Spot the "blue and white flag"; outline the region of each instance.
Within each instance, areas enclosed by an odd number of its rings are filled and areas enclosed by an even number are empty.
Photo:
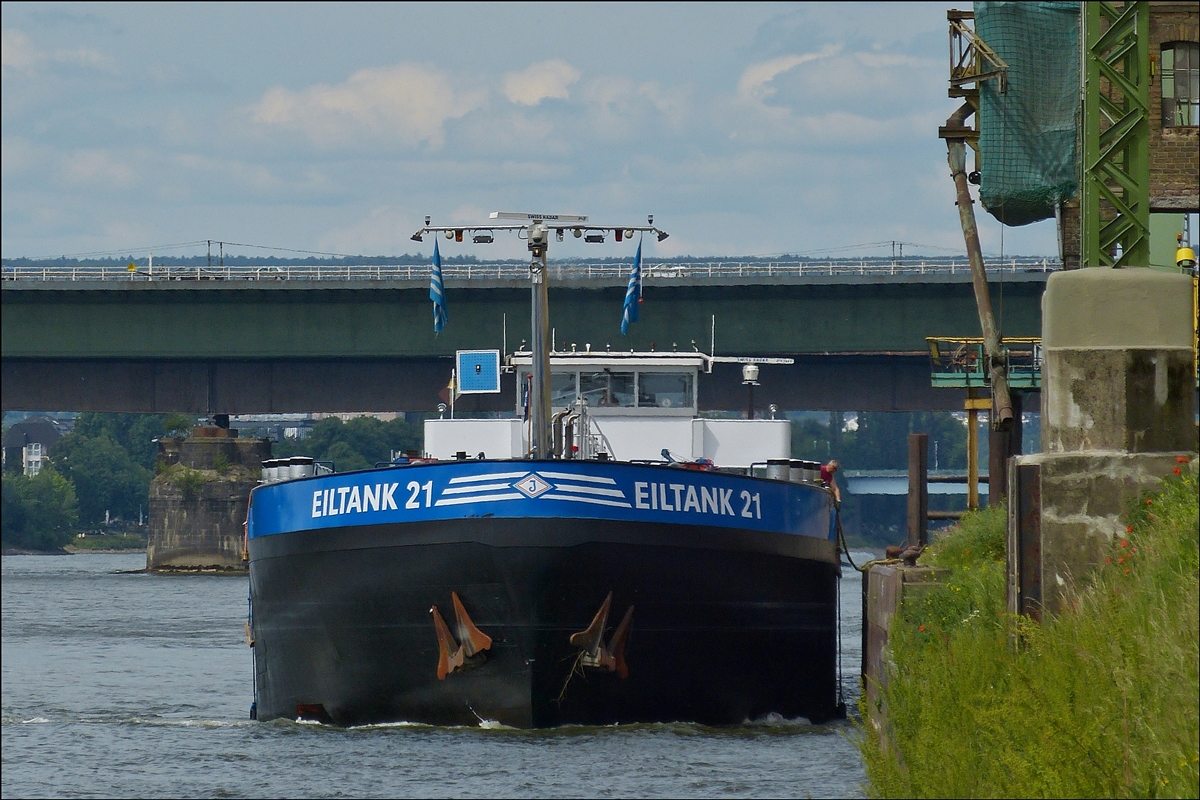
[[[437,242],[435,238],[430,285],[430,298],[434,305],[434,325],[435,333],[440,333],[448,320],[448,315],[442,278],[440,255]]]
[[[639,305],[642,301],[641,269],[642,251],[641,240],[638,245],[633,266],[631,270],[624,303],[621,331],[622,335],[626,335],[630,323],[639,321]]]

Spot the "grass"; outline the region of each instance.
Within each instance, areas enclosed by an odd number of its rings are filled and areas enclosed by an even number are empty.
[[[952,576],[941,586],[907,603],[892,625],[889,644],[894,668],[882,697],[888,713],[888,747],[868,723],[859,739],[872,796],[883,797],[1195,797],[1200,795],[1200,529],[1195,469],[1182,464],[1181,475],[1167,479],[1157,492],[1142,497],[1128,516],[1127,536],[1113,543],[1108,560],[1065,611],[1041,626],[1005,612],[1005,522],[1002,509],[971,514],[932,546],[923,562],[953,568]]]
[[[72,538],[66,547],[75,552],[83,552],[95,550],[145,550],[147,545],[146,537],[130,534],[110,534],[102,536],[89,536],[82,538]]]

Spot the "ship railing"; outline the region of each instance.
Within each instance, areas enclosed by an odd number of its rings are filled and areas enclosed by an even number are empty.
[[[2,265],[0,275],[2,281],[85,282],[214,281],[326,281],[363,282],[428,281],[430,265],[420,264],[378,264],[211,266],[140,265],[132,270],[125,266],[68,266]],[[758,280],[789,277],[970,275],[970,264],[964,259],[895,262],[865,259],[828,261],[790,260],[769,261],[707,260],[650,263],[643,266],[643,279],[652,282],[734,278]],[[528,280],[528,267],[523,261],[442,264],[442,278],[452,282],[496,280]],[[551,278],[556,280],[593,279],[628,280],[630,262],[586,262],[564,261],[550,264]],[[986,267],[991,274],[1048,273],[1061,269],[1061,264],[1046,258],[1023,257],[991,262]]]

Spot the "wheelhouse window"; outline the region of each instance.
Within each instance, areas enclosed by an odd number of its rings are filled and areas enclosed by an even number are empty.
[[[608,407],[633,407],[635,403],[635,378],[633,372],[614,372],[606,369],[599,372],[581,372],[579,386],[581,396],[588,402],[589,406],[601,408]]]
[[[1200,43],[1188,42],[1176,42],[1162,45],[1161,53],[1162,123],[1164,127],[1200,126]]]
[[[574,404],[576,400],[576,372],[551,374],[551,407],[566,407]]]
[[[662,373],[640,372],[638,376],[638,407],[675,408],[691,408],[693,404],[693,375],[689,373]]]

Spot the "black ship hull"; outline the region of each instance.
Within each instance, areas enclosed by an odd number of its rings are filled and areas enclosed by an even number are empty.
[[[258,719],[306,717],[345,726],[404,721],[442,725],[476,725],[488,720],[515,727],[677,721],[728,726],[772,714],[821,722],[839,714],[836,667],[838,562],[833,541],[813,537],[699,525],[575,518],[509,519],[478,515],[471,518],[350,526],[250,538],[251,592]],[[439,680],[439,641],[430,606],[452,620],[451,593],[456,593],[475,626],[492,639],[491,646]],[[623,657],[628,675],[584,663],[570,636],[587,628],[611,591],[610,629],[633,606]]]

